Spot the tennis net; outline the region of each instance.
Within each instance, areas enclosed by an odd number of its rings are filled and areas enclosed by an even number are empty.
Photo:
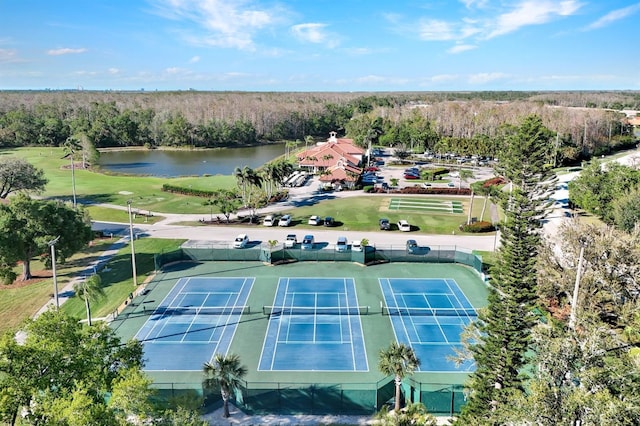
[[[251,314],[250,306],[218,306],[188,307],[158,307],[155,312],[158,313],[168,315],[234,315]]]
[[[309,306],[311,307],[293,306],[263,306],[263,314],[268,316],[275,315],[367,315],[369,312],[369,306],[335,307],[317,307]]]
[[[397,307],[391,307],[383,306],[382,311],[382,315],[413,316],[447,316],[470,317],[477,317],[477,311],[472,308],[419,308]]]

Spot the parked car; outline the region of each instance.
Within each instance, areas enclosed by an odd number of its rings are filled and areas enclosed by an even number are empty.
[[[411,231],[411,225],[405,220],[399,220],[397,224],[399,230],[404,232],[408,232]]]
[[[335,221],[333,217],[329,216],[326,216],[324,222],[324,226],[328,227],[332,227],[335,226]]]
[[[306,250],[308,250],[313,249],[314,243],[314,236],[312,235],[305,235],[302,241],[301,248],[301,249]]]
[[[427,183],[425,182],[421,184],[421,187],[424,188],[428,188],[432,187],[432,184],[431,183]]]
[[[294,248],[297,243],[297,236],[294,234],[288,234],[286,237],[284,244],[285,248]]]
[[[291,215],[287,214],[283,216],[282,216],[278,222],[278,226],[286,227],[290,226],[292,218]]]
[[[339,236],[336,243],[335,248],[336,252],[346,252],[348,249],[348,242],[347,238],[343,236]]]
[[[249,238],[248,238],[247,234],[239,234],[235,239],[233,245],[234,248],[245,248],[249,242]]]
[[[380,170],[378,167],[374,166],[370,166],[365,169],[366,172],[376,172]]]
[[[380,230],[389,230],[391,229],[391,225],[389,219],[385,218],[381,218],[379,221],[379,226]]]
[[[407,253],[411,254],[415,254],[419,249],[419,247],[415,239],[410,239],[406,241],[406,249]]]
[[[268,215],[264,218],[263,223],[263,225],[269,227],[274,226],[274,225],[276,221],[273,215]]]
[[[309,225],[313,225],[316,226],[321,224],[322,222],[322,221],[319,216],[314,215],[309,218],[308,223]]]
[[[351,247],[352,251],[359,252],[363,251],[363,246],[361,240],[354,240],[353,242],[352,240]]]
[[[404,179],[409,180],[416,180],[420,179],[420,176],[415,174],[404,173]]]

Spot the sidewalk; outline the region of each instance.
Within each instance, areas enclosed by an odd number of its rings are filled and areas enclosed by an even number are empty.
[[[101,270],[112,257],[124,246],[128,243],[129,237],[124,237],[111,244],[108,249],[101,253],[97,260],[90,263],[73,277],[70,282],[66,284],[64,288],[58,290],[58,304],[61,305],[65,303],[68,299],[74,296],[74,285]],[[33,316],[36,318],[44,312],[55,306],[55,295]]]

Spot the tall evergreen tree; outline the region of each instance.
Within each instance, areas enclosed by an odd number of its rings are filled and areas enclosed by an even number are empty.
[[[493,288],[489,296],[487,309],[480,313],[477,324],[477,340],[470,348],[476,363],[476,370],[472,375],[468,384],[470,394],[457,423],[466,425],[479,424],[499,424],[500,420],[494,417],[497,408],[515,393],[522,391],[521,371],[526,361],[525,355],[529,345],[530,332],[535,323],[533,312],[536,299],[536,257],[541,242],[540,229],[549,207],[548,201],[555,179],[548,163],[550,144],[552,133],[542,125],[541,119],[536,116],[527,116],[519,127],[511,129],[505,136],[501,157],[502,175],[510,181],[509,189],[501,199],[506,218],[501,227],[501,246],[495,267],[491,271]]]

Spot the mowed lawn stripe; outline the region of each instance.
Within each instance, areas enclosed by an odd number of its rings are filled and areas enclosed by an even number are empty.
[[[463,214],[462,203],[459,201],[449,201],[429,199],[412,199],[392,198],[389,203],[389,210],[418,210],[425,211],[442,212],[454,214]]]

